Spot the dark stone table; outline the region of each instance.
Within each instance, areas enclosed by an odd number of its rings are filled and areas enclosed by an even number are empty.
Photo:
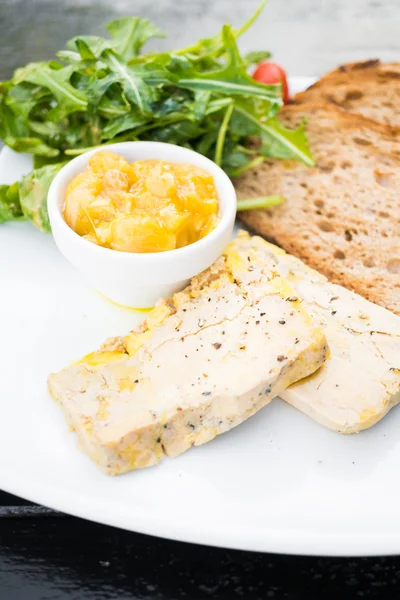
[[[164,540],[120,530],[71,517],[36,506],[4,493],[0,493],[0,599],[5,600],[205,600],[211,599],[226,600],[354,600],[363,599],[396,600],[400,597],[400,559],[395,557],[352,559],[294,557],[219,549]]]

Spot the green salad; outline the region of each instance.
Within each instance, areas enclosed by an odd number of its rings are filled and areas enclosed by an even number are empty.
[[[218,164],[231,176],[239,175],[249,168],[259,164],[267,157],[298,159],[308,165],[314,164],[307,142],[304,123],[296,130],[285,129],[275,116],[282,105],[281,86],[258,83],[248,74],[249,67],[268,57],[268,52],[255,52],[242,56],[237,45],[237,38],[252,25],[264,6],[264,0],[255,13],[239,30],[226,24],[216,37],[201,40],[189,47],[161,53],[142,52],[143,46],[153,38],[164,37],[163,33],[147,19],[126,16],[112,21],[106,26],[110,37],[76,36],[68,42],[65,49],[57,53],[57,60],[32,63],[16,70],[11,80],[0,83],[0,138],[14,151],[29,153],[33,156],[34,170],[12,186],[0,185],[0,222],[28,219],[44,231],[50,230],[46,206],[47,191],[53,178],[66,161],[90,149],[121,141],[152,140],[181,145],[206,155]],[[247,144],[251,136],[258,136],[260,144]],[[267,199],[258,199],[257,207],[270,203]],[[271,205],[280,201],[273,196]]]

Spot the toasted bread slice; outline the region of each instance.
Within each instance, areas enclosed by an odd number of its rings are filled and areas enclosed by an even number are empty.
[[[330,350],[330,355],[322,367],[311,376],[296,383],[282,392],[280,397],[326,427],[345,434],[356,433],[370,427],[384,417],[391,408],[400,402],[400,317],[368,301],[341,286],[328,282],[324,276],[308,267],[303,262],[257,236],[250,237],[247,233],[241,231],[235,244],[250,256],[256,251],[265,255],[265,262],[276,261],[278,271],[295,290],[295,296],[289,299],[295,307],[299,301],[311,316],[324,330]]]
[[[297,94],[293,99],[294,104],[309,103],[331,102],[350,112],[361,114],[369,118],[394,126],[400,127],[400,63],[382,63],[378,60],[367,60],[369,61],[348,63],[341,66],[325,75],[305,91]]]
[[[295,161],[268,160],[262,165],[248,172],[235,182],[239,198],[255,197],[278,193],[286,198],[285,204],[266,210],[255,210],[240,215],[244,222],[254,230],[273,241],[328,277],[332,282],[340,284],[400,315],[400,131],[361,116],[348,113],[332,105],[302,105],[285,107],[280,114],[281,121],[288,127],[295,127],[305,116],[308,120],[307,131],[312,152],[316,160],[316,166],[311,168]]]
[[[234,241],[219,260],[205,272],[193,279],[191,285],[171,299],[163,301],[150,313],[146,322],[135,332],[108,341],[101,349],[49,378],[49,389],[54,398],[58,400],[72,429],[76,430],[80,445],[105,472],[112,475],[155,464],[165,456],[176,456],[195,445],[200,445],[239,424],[264,406],[291,384],[311,374],[322,365],[328,354],[326,339],[321,327],[316,325],[300,303],[295,306],[287,299],[294,295],[293,289],[277,272],[275,259],[256,249],[250,254]]]

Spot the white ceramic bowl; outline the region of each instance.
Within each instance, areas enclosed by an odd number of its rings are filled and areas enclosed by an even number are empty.
[[[86,240],[74,232],[65,222],[62,213],[66,191],[71,180],[86,168],[89,159],[97,150],[90,151],[73,159],[61,169],[52,182],[48,195],[48,211],[54,239],[61,253],[77,268],[83,273],[93,287],[111,300],[121,305],[138,308],[145,308],[153,306],[157,300],[182,289],[188,282],[190,278],[210,266],[221,254],[231,238],[236,212],[236,196],[234,188],[228,176],[214,162],[191,150],[165,143],[138,141],[140,142],[124,142],[106,146],[108,150],[115,152],[125,157],[129,161],[149,159],[158,159],[195,165],[206,170],[213,176],[219,199],[220,220],[215,229],[202,239],[188,246],[170,251],[154,253],[129,253],[104,248]]]

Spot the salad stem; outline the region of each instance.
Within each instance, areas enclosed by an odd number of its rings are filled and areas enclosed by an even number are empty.
[[[214,161],[218,166],[221,166],[222,161],[224,144],[229,121],[231,117],[234,107],[234,102],[232,102],[227,108],[220,127],[218,134],[216,145]]]
[[[237,212],[245,211],[249,210],[260,209],[268,208],[272,206],[276,206],[281,204],[285,201],[284,197],[277,195],[271,195],[262,197],[250,198],[237,201]]]
[[[263,10],[266,4],[267,0],[261,0],[261,1],[258,7],[254,13],[248,20],[248,21],[241,26],[235,33],[235,37],[236,39],[240,37],[245,31],[247,31],[257,19]]]
[[[241,176],[243,173],[252,168],[259,166],[264,162],[265,158],[264,156],[258,156],[243,166],[236,169],[234,171],[232,174],[235,177]]]

